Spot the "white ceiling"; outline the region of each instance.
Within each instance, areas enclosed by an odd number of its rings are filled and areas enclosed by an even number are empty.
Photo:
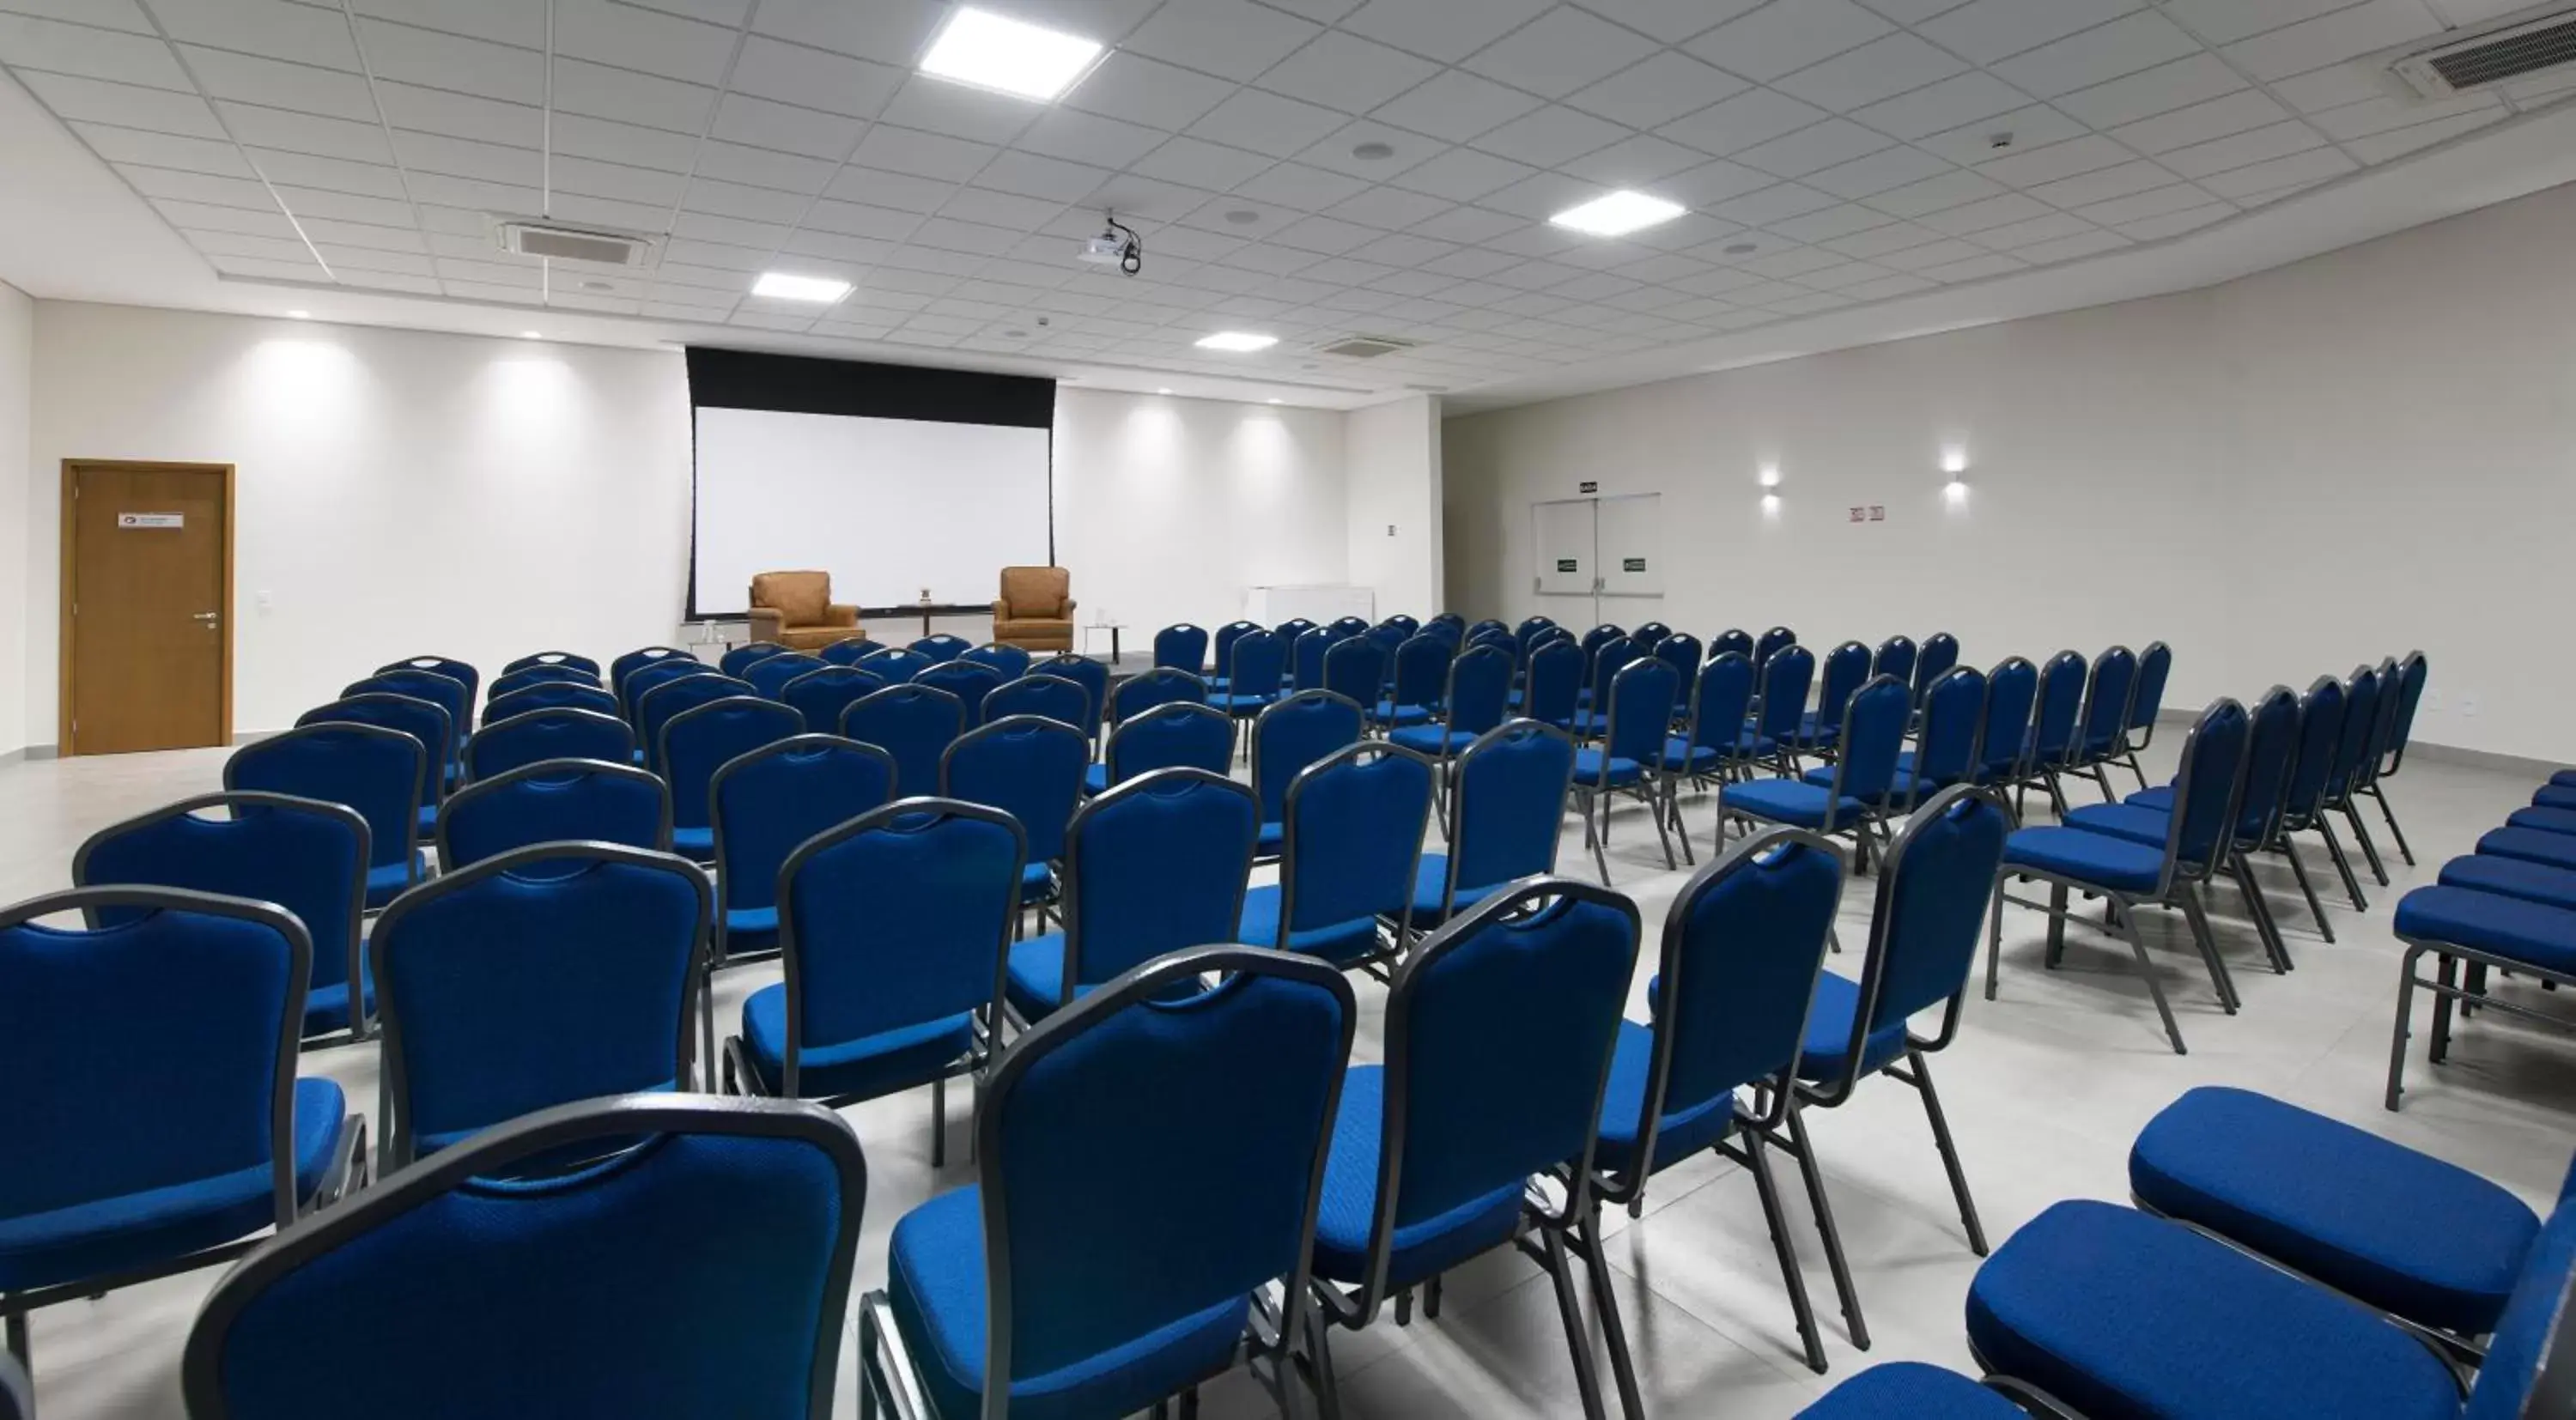
[[[1136,386],[1187,382],[1345,404],[1421,388],[1517,399],[1622,376],[1646,379],[1866,328],[1849,313],[1893,312],[1879,336],[2020,313],[2029,298],[1928,300],[1949,291],[2039,293],[2041,304],[2082,304],[2066,284],[2016,280],[2044,268],[2106,270],[2300,193],[2310,251],[2384,231],[2387,217],[2338,230],[2325,198],[2352,176],[2576,96],[2571,75],[2445,102],[2424,101],[2386,71],[2392,56],[2535,8],[2504,0],[992,0],[985,7],[1112,44],[1103,64],[1056,104],[1027,103],[911,73],[948,5],[907,0],[0,0],[0,64],[188,244],[237,310],[261,287],[307,287],[266,305],[347,303],[322,314],[402,325],[427,302],[506,312],[616,343],[695,339],[1059,372]],[[502,254],[493,221],[535,215],[663,237],[654,269],[623,274]],[[1621,242],[1576,236],[1545,217],[1623,185],[1687,204],[1689,215]],[[1146,270],[1132,279],[1072,259],[1107,207],[1144,232]],[[858,289],[826,311],[749,297],[752,276],[769,269],[846,276]],[[1359,363],[1313,347],[1363,331],[1420,342],[1418,349]],[[1210,355],[1191,343],[1218,328],[1268,331],[1282,343],[1262,355]]]

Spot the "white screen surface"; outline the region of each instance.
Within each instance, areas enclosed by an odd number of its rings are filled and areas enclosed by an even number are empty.
[[[866,607],[919,602],[925,588],[936,603],[982,603],[994,599],[1002,566],[1047,564],[1050,560],[1050,429],[704,407],[696,409],[695,606],[701,616],[737,614],[746,608],[751,577],[772,570],[819,569],[831,572],[833,601]]]

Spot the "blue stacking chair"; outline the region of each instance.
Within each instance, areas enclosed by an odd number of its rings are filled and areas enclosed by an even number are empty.
[[[1036,716],[1058,721],[1082,736],[1087,755],[1089,739],[1083,732],[1092,721],[1090,697],[1083,687],[1073,681],[1047,674],[1032,674],[989,690],[981,708],[981,720],[987,723],[1016,716]]]
[[[1380,741],[1348,746],[1301,771],[1289,787],[1283,815],[1284,845],[1279,881],[1247,890],[1238,941],[1321,957],[1343,968],[1381,966],[1411,941],[1410,912],[1432,806],[1436,764],[1425,755]],[[1381,921],[1392,927],[1392,935],[1381,939]]]
[[[715,850],[711,789],[715,773],[729,761],[760,747],[804,733],[799,713],[779,703],[750,697],[735,697],[701,704],[671,719],[664,729],[656,758],[671,794],[673,851],[701,862],[713,861]]]
[[[488,724],[539,709],[570,708],[622,718],[623,712],[616,695],[592,685],[558,681],[536,683],[487,700],[481,720]]]
[[[2106,767],[2123,753],[2136,686],[2137,657],[2124,646],[2114,645],[2097,656],[2089,674],[2084,706],[2079,715],[2080,730],[2067,764],[2072,770],[2091,775],[2100,787],[2106,804],[2117,804],[2120,795],[2111,787]]]
[[[727,650],[719,658],[719,667],[722,673],[730,677],[743,678],[751,666],[768,657],[789,653],[790,648],[776,642],[754,641]]]
[[[2033,1397],[2024,1405],[2025,1390],[2004,1377],[1978,1380],[1923,1362],[1886,1362],[1870,1367],[1839,1384],[1821,1400],[1797,1413],[1795,1420],[1958,1420],[2027,1420],[2044,1402]]]
[[[1510,653],[1500,645],[1471,646],[1447,662],[1446,685],[1438,697],[1439,717],[1436,722],[1396,726],[1387,733],[1389,741],[1440,760],[1452,758],[1505,721],[1512,669]]]
[[[1929,1074],[1927,1058],[1955,1041],[1993,883],[2013,824],[2000,790],[1962,785],[1941,791],[1914,813],[1890,845],[1879,877],[1868,946],[1857,980],[1826,971],[1818,978],[1796,1071],[1800,1104],[1831,1109],[1849,1102],[1863,1078],[1883,1075],[1909,1085],[1920,1097],[1972,1252],[1984,1257],[1989,1249],[1948,1124]],[[1943,1013],[1936,1034],[1915,1035],[1911,1018],[1937,1008]],[[1839,1240],[1828,1236],[1840,1280],[1848,1286],[1848,1265],[1841,1260]]]
[[[1919,658],[1919,648],[1910,638],[1898,633],[1885,639],[1875,651],[1869,673],[1870,677],[1891,676],[1911,688]]]
[[[1514,630],[1515,640],[1524,661],[1540,634],[1558,627],[1558,623],[1545,616],[1535,616],[1522,620]]]
[[[828,664],[839,666],[854,665],[872,652],[884,649],[879,645],[871,641],[863,633],[840,638],[815,653]]]
[[[1297,641],[1306,633],[1316,629],[1316,624],[1309,618],[1292,618],[1277,625],[1273,630],[1283,643],[1293,648]]]
[[[598,687],[597,673],[566,666],[541,664],[498,676],[491,683],[485,696],[485,704],[536,684],[561,683]]]
[[[1295,693],[1265,709],[1252,726],[1250,753],[1251,782],[1261,808],[1257,852],[1264,861],[1278,855],[1284,843],[1285,802],[1290,785],[1303,770],[1342,748],[1359,743],[1365,735],[1365,716],[1360,704],[1325,690]]]
[[[1762,634],[1753,646],[1751,654],[1757,670],[1767,669],[1769,663],[1779,652],[1799,644],[1796,631],[1785,626],[1775,626]]]
[[[1554,873],[1564,813],[1571,793],[1576,751],[1570,735],[1532,720],[1516,719],[1482,734],[1454,757],[1443,826],[1445,852],[1421,854],[1409,913],[1414,931],[1429,930],[1513,880]]]
[[[867,1180],[858,1142],[843,1121],[812,1105],[639,1095],[564,1105],[504,1124],[364,1192],[253,1253],[219,1283],[196,1316],[181,1369],[188,1415],[209,1420],[329,1413],[363,1396],[367,1412],[391,1420],[476,1415],[716,1415],[773,1420],[824,1420],[832,1405]],[[614,1163],[521,1186],[493,1183],[544,1171],[553,1159],[606,1156]]]
[[[1878,806],[1890,815],[1906,815],[1940,788],[1969,781],[1978,764],[1987,698],[1987,677],[1973,668],[1953,667],[1926,693],[1916,698],[1919,749],[1899,752],[1886,797]],[[1806,783],[1831,790],[1841,771],[1840,764],[1809,769],[1804,777]]]
[[[1381,695],[1387,679],[1387,654],[1374,640],[1364,637],[1338,642],[1325,653],[1321,689],[1340,696],[1373,711],[1381,702]]]
[[[1609,699],[1598,744],[1577,750],[1574,780],[1577,808],[1585,822],[1586,846],[1592,850],[1604,886],[1611,880],[1605,850],[1613,795],[1625,791],[1648,807],[1669,869],[1676,865],[1664,810],[1660,770],[1674,710],[1677,676],[1668,664],[1642,656],[1628,663],[1605,687]]]
[[[1293,692],[1323,688],[1324,660],[1330,650],[1347,638],[1328,626],[1310,629],[1289,643],[1288,653],[1289,669],[1288,687]]]
[[[743,678],[764,698],[781,699],[785,686],[801,676],[827,667],[828,663],[809,653],[792,651],[764,658],[748,668]]]
[[[2355,798],[2378,763],[2384,728],[2383,708],[2394,688],[2381,669],[2360,665],[2347,680],[2345,692],[2346,714],[2334,762],[2320,803],[2320,822],[2327,813],[2342,812],[2373,876],[2382,888],[2391,881],[2359,812]]]
[[[328,723],[373,725],[403,733],[420,742],[436,764],[455,765],[458,746],[453,723],[443,708],[425,699],[378,690],[348,696],[304,712],[297,720],[297,727]],[[444,776],[434,776],[424,790],[418,814],[421,831],[434,829],[437,806],[451,786]]]
[[[1107,722],[1112,730],[1151,709],[1169,703],[1207,704],[1208,698],[1206,682],[1197,672],[1159,666],[1119,682],[1110,692],[1107,703]]]
[[[1827,836],[1849,834],[1855,844],[1857,868],[1866,873],[1873,854],[1873,829],[1884,835],[1883,821],[1900,803],[1895,775],[1912,706],[1909,684],[1891,675],[1880,675],[1852,695],[1836,732],[1839,746],[1827,783],[1821,785],[1804,778],[1769,778],[1724,786],[1720,792],[1718,814],[1752,825],[1768,823],[1801,828]]]
[[[224,765],[222,787],[227,791],[261,791],[342,804],[357,812],[367,825],[370,848],[365,901],[370,908],[380,906],[429,873],[428,864],[419,849],[419,813],[433,769],[420,741],[407,734],[373,725],[333,722],[294,729],[236,749]]]
[[[1325,1157],[1357,1012],[1350,989],[1326,963],[1244,947],[1201,947],[1142,965],[1017,1040],[994,1067],[976,1121],[981,1180],[916,1206],[892,1230],[885,1291],[867,1296],[859,1310],[861,1410],[904,1417],[1164,1413],[1176,1395],[1183,1415],[1195,1413],[1198,1385],[1229,1370],[1248,1344],[1262,1346],[1254,1295],[1282,1282],[1285,1313],[1272,1335],[1289,1345],[1312,1328],[1307,1274]]]
[[[2429,676],[2429,666],[2422,651],[2411,652],[2398,664],[2394,693],[2383,683],[2383,696],[2392,702],[2383,752],[2384,757],[2374,766],[2361,790],[2376,801],[2389,827],[2395,843],[2409,865],[2416,861],[2385,793],[2382,782],[2400,773],[2411,737],[2412,726]],[[2535,797],[2535,806],[2543,806]]]
[[[881,748],[828,734],[804,733],[763,745],[721,765],[710,784],[716,878],[722,897],[716,916],[710,962],[715,968],[779,949],[782,915],[776,893],[784,865],[803,842],[892,801],[896,771],[892,756]]]
[[[1872,653],[1866,645],[1853,639],[1836,646],[1824,657],[1815,711],[1804,712],[1788,734],[1778,737],[1793,756],[1799,753],[1833,755],[1838,751],[1844,716],[1851,699],[1872,677]]]
[[[1914,667],[1913,685],[1918,701],[1928,692],[1932,684],[1959,663],[1960,644],[1955,635],[1947,632],[1938,632],[1926,638],[1921,645]]]
[[[2024,657],[2008,657],[1980,678],[1983,689],[1971,771],[1956,779],[1945,777],[1945,765],[1926,764],[1918,751],[1909,751],[1899,756],[1898,776],[1915,780],[1926,793],[1960,782],[2008,787],[2019,781],[2023,768],[2023,752],[2029,740],[2031,716],[2038,685],[2038,670]],[[1928,692],[1922,701],[1928,710],[1930,699]]]
[[[1630,638],[1622,636],[1612,638],[1591,649],[1583,689],[1578,699],[1584,708],[1576,715],[1573,729],[1578,739],[1597,739],[1606,733],[1608,692],[1617,675],[1629,665],[1646,658],[1645,652]],[[1680,703],[1676,678],[1676,704]]]
[[[411,673],[438,674],[455,682],[463,688],[464,709],[460,711],[443,699],[440,703],[449,708],[460,734],[470,728],[472,707],[478,697],[481,682],[479,672],[469,663],[450,657],[424,655],[411,657],[389,663],[377,669],[376,675]]]
[[[443,805],[435,842],[442,871],[453,871],[533,844],[564,841],[600,841],[667,853],[671,847],[672,815],[669,789],[660,777],[621,761],[556,760],[525,765],[471,784]]]
[[[922,671],[940,662],[929,656],[911,649],[890,647],[854,663],[884,678],[891,684],[907,683]]]
[[[1815,657],[1809,649],[1792,643],[1778,649],[1767,661],[1754,664],[1758,688],[1742,752],[1753,763],[1766,763],[1784,776],[1803,772],[1791,746],[1806,723],[1806,698],[1815,677]]]
[[[634,739],[632,728],[616,717],[578,708],[536,709],[501,719],[487,718],[465,745],[463,757],[466,781],[470,784],[529,764],[558,759],[586,759],[631,764]]]
[[[1245,634],[1265,630],[1256,623],[1239,619],[1219,627],[1214,634],[1212,664],[1214,672],[1209,681],[1211,691],[1221,695],[1230,689],[1232,649],[1236,641]]]
[[[1704,659],[1703,648],[1698,638],[1682,633],[1669,632],[1653,643],[1650,654],[1672,666],[1679,677],[1679,705],[1687,707],[1696,687],[1696,679]]]
[[[926,656],[937,662],[954,661],[972,648],[972,644],[962,637],[947,633],[939,633],[919,638],[910,643],[909,649]]]
[[[884,687],[889,683],[871,671],[852,666],[829,665],[789,680],[778,696],[782,702],[797,710],[809,730],[820,733],[834,733],[847,706]]]
[[[0,1301],[10,1354],[28,1359],[28,1312],[237,1257],[264,1228],[284,1232],[343,1193],[365,1148],[365,1120],[348,1113],[339,1084],[295,1075],[314,945],[303,924],[278,905],[176,888],[108,886],[54,893],[0,909],[0,1065],[10,1082],[0,1113],[12,1160],[0,1177]],[[76,912],[102,925],[49,927],[41,919]]]
[[[1028,673],[1033,657],[1026,648],[1011,644],[995,642],[977,646],[963,653],[959,659],[988,666],[1001,675],[1005,681],[1014,680]]]
[[[1366,618],[1354,615],[1346,615],[1335,620],[1329,625],[1338,635],[1345,638],[1364,635],[1373,628]]]
[[[1650,621],[1642,624],[1630,634],[1630,639],[1638,643],[1640,647],[1649,653],[1665,638],[1672,634],[1671,627],[1659,621]]]
[[[1597,625],[1579,638],[1579,644],[1587,655],[1596,655],[1601,647],[1615,640],[1628,639],[1624,628],[1612,623],[1605,622]]]
[[[664,757],[667,726],[678,716],[705,705],[733,699],[759,699],[756,691],[748,683],[729,676],[680,676],[645,690],[636,719],[638,748],[643,757],[639,762],[654,772],[668,776],[668,765]]]
[[[1397,613],[1382,619],[1380,625],[1397,627],[1407,639],[1420,632],[1422,626],[1418,619],[1407,614]]]
[[[1792,1087],[1843,884],[1842,858],[1826,840],[1801,830],[1774,827],[1750,836],[1694,876],[1673,901],[1662,932],[1658,974],[1650,981],[1652,1025],[1620,1020],[1602,1112],[1595,1186],[1599,1200],[1639,1213],[1652,1175],[1709,1149],[1741,1165],[1755,1181],[1808,1367],[1821,1374],[1827,1365],[1811,1304],[1769,1166],[1768,1149],[1778,1147],[1798,1161],[1824,1234],[1835,1239],[1829,1204],[1812,1161]],[[1840,1292],[1856,1344],[1868,1344],[1855,1299],[1847,1287]],[[1842,1251],[1834,1240],[1827,1256],[1839,1269]],[[1758,1086],[1752,1108],[1738,1093]]]
[[[1435,614],[1423,625],[1426,630],[1435,627],[1444,627],[1462,640],[1466,632],[1468,624],[1464,616],[1454,611],[1446,611]]]
[[[1751,634],[1739,628],[1731,628],[1710,639],[1707,654],[1710,661],[1729,652],[1743,656],[1749,662],[1753,659],[1757,646]]]
[[[2314,831],[2322,839],[2356,912],[2366,910],[2366,900],[2325,809],[2326,789],[2342,748],[2349,706],[2344,685],[2329,675],[2315,680],[2301,700],[2299,741],[2283,796],[2275,845],[2287,856],[2325,941],[2334,942],[2333,930],[2312,887],[2296,845],[2298,832]],[[2144,791],[2135,801],[2151,804],[2159,794],[2170,800],[2171,788]]]
[[[838,728],[842,737],[881,747],[894,757],[897,770],[894,792],[896,797],[926,796],[936,790],[941,759],[947,747],[968,727],[964,708],[954,695],[924,685],[893,685],[846,706]]]
[[[1086,802],[1067,828],[1061,928],[1013,944],[1007,966],[1007,1004],[1020,1021],[1035,1023],[1156,956],[1234,937],[1238,929],[1259,823],[1259,805],[1249,789],[1232,779],[1191,768],[1170,768],[1133,778]]]
[[[753,993],[743,1004],[740,1033],[725,1042],[724,1071],[727,1092],[820,1100],[835,1108],[929,1084],[933,1087],[932,1166],[945,1165],[945,1081],[953,1075],[980,1072],[999,1039],[1001,968],[1017,923],[1025,848],[1019,825],[1000,809],[943,799],[911,798],[863,813],[810,835],[787,858],[775,880],[784,980]]]
[[[1250,720],[1281,698],[1283,645],[1273,633],[1257,628],[1233,638],[1223,688],[1212,690],[1210,702],[1238,721]]]
[[[596,683],[602,672],[598,662],[590,657],[558,650],[534,652],[514,659],[502,666],[502,674],[509,674],[541,666],[574,670],[586,674]]]
[[[1095,794],[1154,770],[1173,767],[1194,767],[1222,776],[1230,770],[1233,754],[1233,723],[1228,717],[1203,703],[1168,702],[1131,716],[1110,733],[1103,761],[1085,770],[1085,792]]]
[[[1660,759],[1664,811],[1680,844],[1685,864],[1695,862],[1686,828],[1682,824],[1678,797],[1681,780],[1687,779],[1700,790],[1738,780],[1752,765],[1760,742],[1746,725],[1753,704],[1755,676],[1749,658],[1737,652],[1723,652],[1696,668],[1680,734],[1667,737]],[[1723,847],[1725,819],[1719,815],[1713,827],[1713,853]]]
[[[955,697],[966,713],[968,728],[982,723],[984,699],[1002,685],[999,674],[986,665],[952,660],[935,664],[914,675],[911,683],[945,692]]]
[[[2169,678],[2172,654],[2165,642],[2151,642],[2138,655],[2126,726],[2108,763],[2127,765],[2143,790],[2148,787],[2138,754],[2151,742]]]
[[[1110,693],[1109,667],[1104,663],[1090,657],[1065,653],[1034,664],[1029,674],[1051,676],[1071,681],[1083,688],[1087,698],[1088,718],[1081,726],[1088,741],[1096,742],[1099,738],[1101,721]]]
[[[651,665],[680,661],[694,661],[692,654],[684,649],[666,646],[651,646],[626,653],[613,659],[608,670],[607,688],[622,697],[626,682],[633,672]]]
[[[197,795],[99,830],[82,843],[72,859],[72,880],[76,887],[142,886],[183,889],[284,906],[311,937],[312,953],[299,1033],[307,1042],[343,1032],[354,1041],[368,1035],[374,993],[362,984],[357,1011],[351,1009],[352,982],[366,982],[359,949],[370,836],[364,819],[346,805],[262,791]],[[143,916],[141,909],[92,911],[91,927],[124,925]]]
[[[1202,677],[1207,671],[1208,634],[1205,629],[1183,621],[1157,631],[1153,642],[1152,659],[1154,668],[1176,670]]]
[[[1349,1068],[1334,1123],[1312,1263],[1325,1322],[1358,1330],[1368,1326],[1387,1297],[1423,1285],[1476,1255],[1513,1244],[1549,1273],[1564,1324],[1583,1410],[1593,1420],[1605,1415],[1571,1256],[1585,1260],[1627,1415],[1640,1416],[1623,1332],[1599,1243],[1592,1171],[1611,1064],[1638,946],[1639,918],[1633,902],[1607,891],[1559,878],[1541,878],[1495,893],[1445,926],[1408,955],[1394,976],[1385,1011],[1385,1064]],[[1316,1361],[1329,1415],[1336,1413],[1327,1326],[1316,1329]],[[1532,1196],[1536,1175],[1563,1186],[1563,1203]]]
[[[2042,786],[2056,815],[2061,818],[2070,811],[2060,783],[2060,774],[2069,766],[2076,751],[2084,691],[2089,669],[2081,655],[2068,649],[2053,656],[2040,671],[2029,739],[2023,747],[2015,788],[2016,818],[2026,818],[2022,805],[2027,787]]]
[[[1082,802],[1090,746],[1077,727],[1051,717],[1017,715],[989,722],[949,744],[942,759],[938,793],[945,798],[994,808],[1010,815],[1024,832],[1023,869],[1018,889],[1020,903],[1040,908],[1040,926],[1045,926],[1045,907],[1060,897],[1056,870],[1066,851],[1068,825]]]
[[[2159,848],[2068,826],[2018,829],[2007,842],[2003,868],[1994,885],[1996,908],[1990,929],[1986,996],[1994,1000],[2001,941],[2001,905],[2007,902],[2048,912],[2050,921],[2045,963],[2053,968],[2063,954],[2070,890],[2108,898],[2115,909],[2116,930],[2126,939],[2176,1054],[2186,1053],[2182,1037],[2136,928],[2136,910],[2147,904],[2181,909],[2225,1013],[2235,1015],[2239,1001],[2209,932],[2199,888],[2228,853],[2236,805],[2244,780],[2250,716],[2237,701],[2222,698],[2203,712],[2185,743],[2167,839]],[[2048,902],[2011,897],[2004,891],[2007,878],[2040,880],[2051,885]]]
[[[547,842],[489,858],[408,892],[381,916],[366,948],[377,988],[383,1041],[379,1109],[383,1158],[394,1169],[539,1108],[606,1095],[694,1088],[692,1021],[705,1004],[700,989],[715,898],[705,871],[674,855],[600,842]]]
[[[1522,690],[1515,692],[1514,708],[1527,717],[1572,732],[1581,706],[1582,682],[1587,658],[1569,636],[1559,636],[1536,647],[1529,653]]]
[[[703,675],[722,675],[717,668],[689,658],[675,658],[658,661],[638,668],[624,679],[617,692],[621,705],[621,713],[632,722],[640,723],[642,699],[654,689],[677,679]]]
[[[1485,618],[1464,627],[1463,633],[1466,639],[1471,642],[1479,637],[1499,632],[1507,637],[1511,637],[1511,627],[1503,621],[1493,618]]]

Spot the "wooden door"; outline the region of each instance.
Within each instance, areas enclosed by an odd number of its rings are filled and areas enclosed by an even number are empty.
[[[91,754],[222,745],[230,739],[231,549],[232,468],[225,465],[190,465],[72,460],[64,464],[64,519],[61,746],[64,754]]]

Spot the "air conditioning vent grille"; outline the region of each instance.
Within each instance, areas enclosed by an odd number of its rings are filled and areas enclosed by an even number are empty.
[[[2442,97],[2488,87],[2576,63],[2576,13],[2524,25],[2410,57],[2397,63],[2397,72],[2427,96]]]
[[[1355,359],[1369,359],[1413,348],[1418,343],[1393,337],[1353,335],[1319,347],[1321,353]]]
[[[614,233],[547,226],[526,222],[503,222],[498,230],[503,249],[522,255],[619,267],[639,267],[647,264],[652,249],[649,239]]]

